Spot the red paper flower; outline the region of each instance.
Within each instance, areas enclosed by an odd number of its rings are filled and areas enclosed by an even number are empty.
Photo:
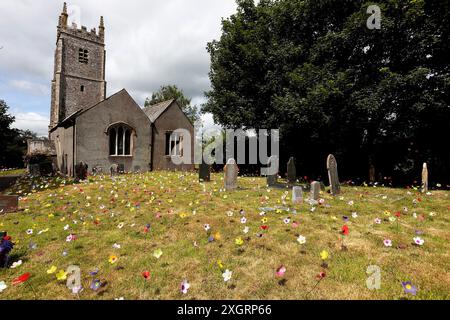
[[[144,271],[143,273],[142,271],[142,275],[145,279],[149,279],[150,277],[150,272],[148,271]]]
[[[399,218],[401,216],[401,212],[399,211],[398,210],[395,214],[395,216]]]
[[[344,225],[342,228],[342,233],[345,237],[346,236],[349,234],[349,229],[347,225]]]
[[[260,227],[262,230],[267,230],[269,227],[270,226],[264,225]]]
[[[319,273],[316,277],[319,281],[320,280],[326,277],[326,273],[323,271]]]
[[[23,274],[17,278],[12,281],[13,286],[14,285],[19,284],[25,282],[30,278],[31,274],[30,273],[26,273],[24,274]]]

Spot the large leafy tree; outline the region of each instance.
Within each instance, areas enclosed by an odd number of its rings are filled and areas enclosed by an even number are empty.
[[[164,101],[172,99],[176,99],[182,109],[187,116],[193,123],[199,118],[199,114],[197,106],[191,104],[191,98],[186,97],[181,89],[180,89],[175,85],[165,85],[160,87],[158,91],[153,93],[151,98],[147,98],[145,102],[145,106],[156,104]]]
[[[27,139],[36,138],[36,134],[28,130],[25,131],[17,129],[11,127],[15,120],[14,116],[8,115],[8,106],[4,100],[0,100],[0,167],[10,168],[13,167],[23,167],[23,158],[26,152],[27,144]]]
[[[422,162],[428,162],[434,181],[443,181],[449,178],[449,150],[443,144],[443,138],[448,136],[450,117],[450,90],[449,50],[450,10],[448,1],[398,0],[377,0],[382,12],[381,29],[368,29],[366,23],[369,16],[366,11],[371,2],[364,1],[306,0],[261,0],[257,6],[252,0],[237,0],[238,12],[222,22],[222,38],[208,44],[211,61],[210,77],[212,88],[207,94],[208,101],[202,110],[213,113],[215,121],[227,127],[281,128],[281,157],[296,156],[300,173],[324,177],[324,160],[328,153],[335,153],[339,161],[341,177],[366,179],[370,167],[374,167],[379,176],[393,176],[397,182],[410,182],[419,176]]]

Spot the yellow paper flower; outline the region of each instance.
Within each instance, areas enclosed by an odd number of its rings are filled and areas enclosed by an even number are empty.
[[[265,217],[264,216],[261,220],[262,223],[264,224],[268,222],[268,219]]]
[[[117,262],[118,258],[117,256],[113,255],[111,255],[108,260],[109,262],[109,263],[113,264]]]
[[[385,209],[384,214],[385,216],[389,216],[390,215],[390,211],[386,210]]]
[[[163,253],[161,249],[157,249],[153,252],[153,256],[158,259],[162,256]]]
[[[182,219],[187,217],[187,214],[185,213],[180,213],[179,215],[181,219],[182,217]]]
[[[45,272],[47,272],[47,274],[52,274],[56,272],[57,268],[56,266],[53,266]]]
[[[242,238],[238,237],[240,238],[236,238],[235,241],[236,245],[240,245],[239,246],[243,244],[244,240],[243,242]]]
[[[221,234],[218,232],[214,234],[215,241],[216,240],[220,240],[221,238]]]
[[[62,280],[66,280],[67,278],[67,274],[64,270],[60,270],[55,276],[56,276],[57,280],[62,281]]]
[[[320,255],[322,260],[324,260],[328,259],[329,255],[328,251],[324,250],[320,253]]]
[[[54,214],[48,214],[49,219],[50,218],[54,217]]]
[[[224,267],[224,266],[221,260],[219,260],[218,259],[217,264],[220,269],[223,269]]]

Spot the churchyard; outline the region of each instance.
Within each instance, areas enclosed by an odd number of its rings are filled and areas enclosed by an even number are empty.
[[[288,168],[288,178],[238,176],[233,164],[228,163],[224,173],[209,173],[209,168],[202,166],[201,175],[210,177],[209,181],[199,180],[199,173],[160,171],[134,174],[89,176],[87,180],[76,183],[69,179],[24,176],[5,192],[20,195],[18,210],[0,214],[0,231],[5,230],[14,245],[5,268],[0,268],[0,299],[315,299],[450,299],[449,191],[421,190],[421,185],[398,189],[376,186],[334,185],[331,195],[328,181],[324,184],[308,181],[294,181],[292,167]],[[332,167],[335,160],[328,158],[328,164]]]

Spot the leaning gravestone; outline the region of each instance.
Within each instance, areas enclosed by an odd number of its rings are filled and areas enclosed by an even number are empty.
[[[85,180],[87,176],[87,170],[86,166],[83,162],[79,162],[75,167],[75,179],[76,181]]]
[[[330,154],[327,159],[327,167],[329,179],[330,186],[330,190],[332,195],[336,195],[340,193],[340,186],[339,182],[337,166],[337,162],[335,158],[332,154]]]
[[[423,164],[422,175],[422,191],[423,193],[428,192],[428,174],[427,163],[425,163]]]
[[[316,202],[319,198],[320,192],[320,183],[316,181],[314,181],[311,183],[310,196],[310,200],[315,200]]]
[[[199,165],[199,180],[201,181],[205,181],[209,182],[210,180],[210,172],[211,166],[208,164],[204,162]]]
[[[287,165],[287,178],[288,182],[295,182],[296,180],[296,172],[295,161],[293,157],[291,157],[288,162]]]
[[[302,187],[298,186],[294,186],[292,190],[292,200],[293,204],[301,204],[303,200],[303,192]]]
[[[267,182],[268,186],[273,186],[277,185],[277,181],[279,168],[279,160],[277,156],[273,155],[274,156],[269,157],[267,165],[268,166],[267,170],[271,171],[267,173]]]
[[[110,175],[113,176],[118,174],[118,165],[116,164],[112,164],[110,167]]]
[[[0,212],[5,212],[16,211],[18,208],[18,196],[6,195],[0,195]]]
[[[237,167],[236,161],[232,158],[227,161],[227,162],[224,168],[224,177],[225,189],[228,190],[236,189],[237,187],[238,165]]]

